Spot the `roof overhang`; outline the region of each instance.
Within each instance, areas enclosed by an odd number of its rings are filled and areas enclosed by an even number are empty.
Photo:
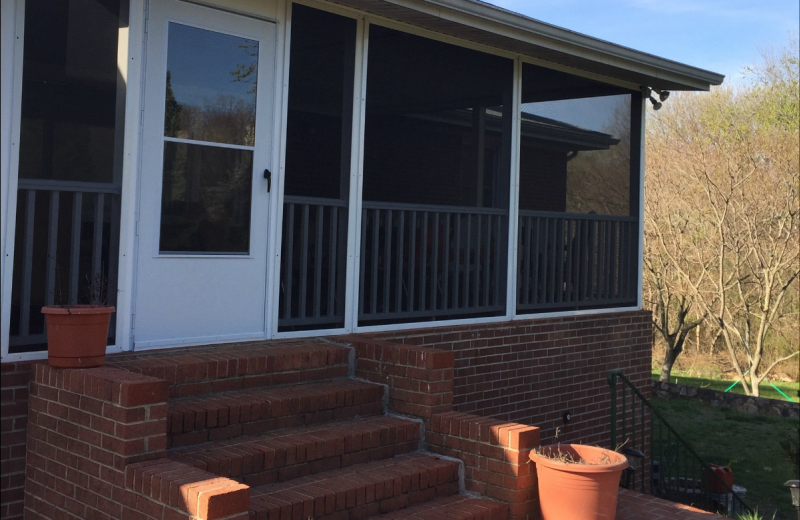
[[[476,0],[331,0],[336,3],[371,14],[528,57],[560,67],[566,67],[637,86],[669,90],[709,90],[711,86],[720,85],[724,79],[723,75],[648,54],[555,26]]]

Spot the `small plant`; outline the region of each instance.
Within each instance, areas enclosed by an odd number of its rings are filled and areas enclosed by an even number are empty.
[[[101,267],[101,271],[93,276],[87,274],[82,299],[90,305],[97,306],[107,305],[108,301],[108,280]]]
[[[611,463],[611,459],[607,453],[603,453],[599,458],[592,460],[587,460],[570,448],[566,448],[562,449],[562,444],[557,442],[560,432],[560,428],[556,428],[555,437],[556,445],[552,446],[535,448],[535,452],[542,457],[567,464],[596,465],[602,465]],[[618,452],[628,443],[626,441],[614,450]]]
[[[758,508],[751,512],[741,513],[736,516],[737,520],[765,520],[765,518],[758,513]],[[771,520],[775,519],[776,514],[773,514]]]

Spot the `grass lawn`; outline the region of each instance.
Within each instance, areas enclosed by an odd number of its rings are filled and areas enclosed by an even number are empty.
[[[792,520],[797,518],[788,489],[783,487],[784,481],[796,478],[790,461],[780,445],[781,441],[791,438],[797,439],[800,422],[797,418],[787,418],[747,414],[723,407],[714,407],[705,403],[688,400],[654,398],[652,404],[691,445],[706,462],[723,465],[733,460],[734,483],[748,489],[745,501],[750,507],[757,508],[764,520],[771,520],[775,512],[775,520]]]
[[[714,390],[725,391],[734,381],[717,380],[708,378],[690,377],[681,374],[679,371],[673,370],[670,379],[670,383],[677,383],[702,388],[709,388]],[[798,390],[800,387],[800,383],[794,382],[789,383],[785,382],[774,382],[773,384],[794,401],[798,403]],[[762,383],[760,386],[760,397],[782,400],[786,401],[787,399],[777,391],[768,383]],[[740,382],[729,391],[744,395],[745,392]],[[653,380],[658,380],[661,372],[653,372],[652,375]]]

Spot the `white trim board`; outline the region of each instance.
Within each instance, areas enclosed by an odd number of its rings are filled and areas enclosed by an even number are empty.
[[[16,220],[20,126],[25,5],[23,0],[3,0],[2,5],[2,21],[0,38],[2,39],[2,95],[2,133],[0,175],[0,227],[0,281],[0,355],[4,361],[8,357],[10,329],[10,313],[12,290],[13,266],[15,239],[10,238],[16,227]]]

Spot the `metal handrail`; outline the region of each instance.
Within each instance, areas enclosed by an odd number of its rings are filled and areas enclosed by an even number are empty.
[[[635,431],[636,425],[635,416],[636,406],[634,396],[640,399],[642,417],[640,443],[644,452],[645,436],[644,406],[651,412],[650,459],[652,469],[653,463],[653,438],[652,417],[658,420],[659,429],[663,428],[667,430],[668,439],[673,436],[677,442],[694,460],[701,470],[700,491],[706,507],[725,514],[745,510],[752,513],[753,511],[733,490],[729,485],[716,474],[712,468],[670,424],[665,418],[620,370],[614,370],[608,373],[607,379],[611,395],[611,415],[610,434],[611,446],[615,447],[619,445],[617,439],[617,379],[621,380],[624,384],[622,392],[622,410],[623,438],[626,424],[626,396],[625,387],[632,389],[631,406],[633,418],[632,427]],[[659,482],[650,481],[649,493],[657,496],[665,491],[663,475],[667,473],[664,468],[662,459],[659,463]],[[679,495],[681,484],[686,491],[690,478],[678,475],[670,478],[677,484]],[[711,481],[717,489],[723,489],[724,493],[711,493]],[[643,473],[640,480],[643,493],[645,480]],[[680,473],[680,456],[677,456],[678,465],[676,473]],[[688,464],[684,454],[684,465],[687,470]],[[693,487],[692,492],[699,488]],[[633,433],[635,443],[635,432]]]

